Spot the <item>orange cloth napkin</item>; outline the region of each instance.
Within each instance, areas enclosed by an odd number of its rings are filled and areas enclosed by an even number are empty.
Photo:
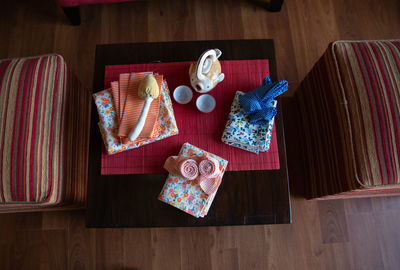
[[[142,73],[128,73],[120,74],[119,82],[112,82],[111,84],[112,92],[116,108],[119,123],[118,136],[121,140],[123,144],[129,142],[128,136],[133,127],[136,125],[141,114],[144,104],[144,99],[141,99],[138,95],[138,87],[142,79],[147,75],[153,72],[144,72]],[[136,143],[147,140],[150,138],[154,138],[158,136],[158,123],[157,119],[159,114],[160,102],[160,94],[159,97],[153,100],[150,106],[149,112],[147,116],[145,124],[142,131],[139,136],[134,142]],[[155,75],[160,90],[161,88],[163,80],[163,75]]]

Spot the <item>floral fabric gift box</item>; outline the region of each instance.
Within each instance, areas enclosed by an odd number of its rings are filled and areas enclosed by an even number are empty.
[[[235,95],[228,118],[228,120],[223,134],[221,140],[225,143],[232,146],[240,148],[244,150],[252,152],[257,154],[261,151],[262,152],[267,152],[270,146],[271,136],[274,122],[273,118],[266,126],[257,124],[251,124],[239,101],[239,96],[245,93],[238,91]],[[273,106],[276,107],[277,103],[275,100]]]
[[[205,192],[201,184],[199,179],[189,180],[181,175],[170,172],[158,199],[196,217],[204,217],[208,212],[218,190],[219,182],[217,187],[209,194]],[[188,143],[185,143],[180,150],[178,158],[191,158],[189,159],[198,158],[210,158],[217,161],[220,180],[221,180],[226,169],[228,162],[222,158],[192,145]]]
[[[118,133],[118,120],[112,95],[111,89],[107,89],[94,94],[93,96],[96,104],[100,120],[98,124],[108,154],[113,154],[127,150],[136,148],[175,135],[179,133],[173,111],[172,104],[167,83],[164,81],[162,85],[161,92],[160,110],[158,118],[159,130],[159,135],[155,138],[141,141],[129,142],[125,144],[121,142],[117,135]]]

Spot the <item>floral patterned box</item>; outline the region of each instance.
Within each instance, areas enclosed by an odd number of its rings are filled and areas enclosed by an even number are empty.
[[[184,179],[183,177],[176,175],[170,173],[158,198],[160,200],[196,217],[203,217],[207,214],[215,196],[218,190],[218,189],[211,195],[206,194],[200,187],[197,179],[192,181]],[[228,162],[222,158],[199,148],[187,143],[182,146],[178,156],[190,157],[195,156],[208,156],[216,159],[219,163],[221,174],[221,178],[222,178],[227,166]]]
[[[228,120],[223,134],[221,140],[225,143],[232,146],[240,148],[244,150],[252,152],[257,154],[261,151],[262,152],[266,152],[269,150],[274,120],[270,121],[266,127],[262,125],[255,124],[251,124],[241,105],[239,101],[239,96],[245,93],[238,91],[235,95],[228,118]],[[277,103],[275,100],[273,106],[276,107]]]
[[[117,115],[113,103],[113,99],[111,89],[107,89],[94,94],[93,96],[96,104],[100,120],[98,124],[108,154],[113,154],[127,150],[137,148],[144,145],[175,135],[179,133],[175,119],[168,87],[168,86],[165,80],[162,85],[161,94],[160,110],[158,118],[159,130],[159,136],[155,138],[134,143],[123,144],[117,136],[118,130],[118,126]]]

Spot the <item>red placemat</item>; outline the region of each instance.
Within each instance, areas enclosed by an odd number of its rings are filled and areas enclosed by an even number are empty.
[[[198,147],[222,157],[229,161],[227,171],[252,170],[262,170],[279,169],[279,158],[275,128],[272,135],[270,150],[266,153],[254,154],[222,143],[221,138],[235,93],[239,91],[247,92],[259,87],[264,77],[269,75],[269,69],[268,60],[244,60],[240,61],[221,61],[222,70],[226,78],[214,89],[208,93],[216,99],[217,106],[215,110],[207,114],[199,112],[195,106],[195,102],[199,94],[194,92],[193,100],[185,106],[172,101],[179,132],[179,134],[151,144],[112,155],[107,155],[104,150],[102,154],[101,174],[137,174],[165,172],[163,165],[167,157],[178,153],[183,143],[188,142]],[[191,62],[176,62],[170,63],[139,64],[106,66],[105,71],[105,88],[109,88],[111,81],[118,80],[120,73],[151,71],[164,75],[167,81],[171,94],[176,87],[183,84],[190,86],[188,71]]]

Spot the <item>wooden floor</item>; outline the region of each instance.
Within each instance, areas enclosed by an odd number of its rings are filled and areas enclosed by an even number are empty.
[[[269,269],[400,269],[400,197],[330,201],[321,202],[307,201],[302,198],[302,181],[299,175],[295,152],[297,147],[288,141],[288,154],[292,195],[293,224],[289,225],[165,229],[85,229],[84,211],[72,212],[36,213],[0,215],[0,269]],[[278,69],[278,78],[289,80],[291,94],[326,48],[329,42],[340,39],[387,39],[400,38],[400,0],[325,0],[287,0],[281,13],[266,13],[256,1],[225,0],[219,1],[165,0],[105,5],[86,6],[82,8],[82,26],[71,27],[54,0],[40,0],[24,1],[3,1],[0,13],[0,58],[34,55],[56,52],[62,55],[87,87],[91,88],[93,75],[95,44],[110,43],[223,39],[271,38],[275,40]],[[297,132],[288,127],[286,132]]]

